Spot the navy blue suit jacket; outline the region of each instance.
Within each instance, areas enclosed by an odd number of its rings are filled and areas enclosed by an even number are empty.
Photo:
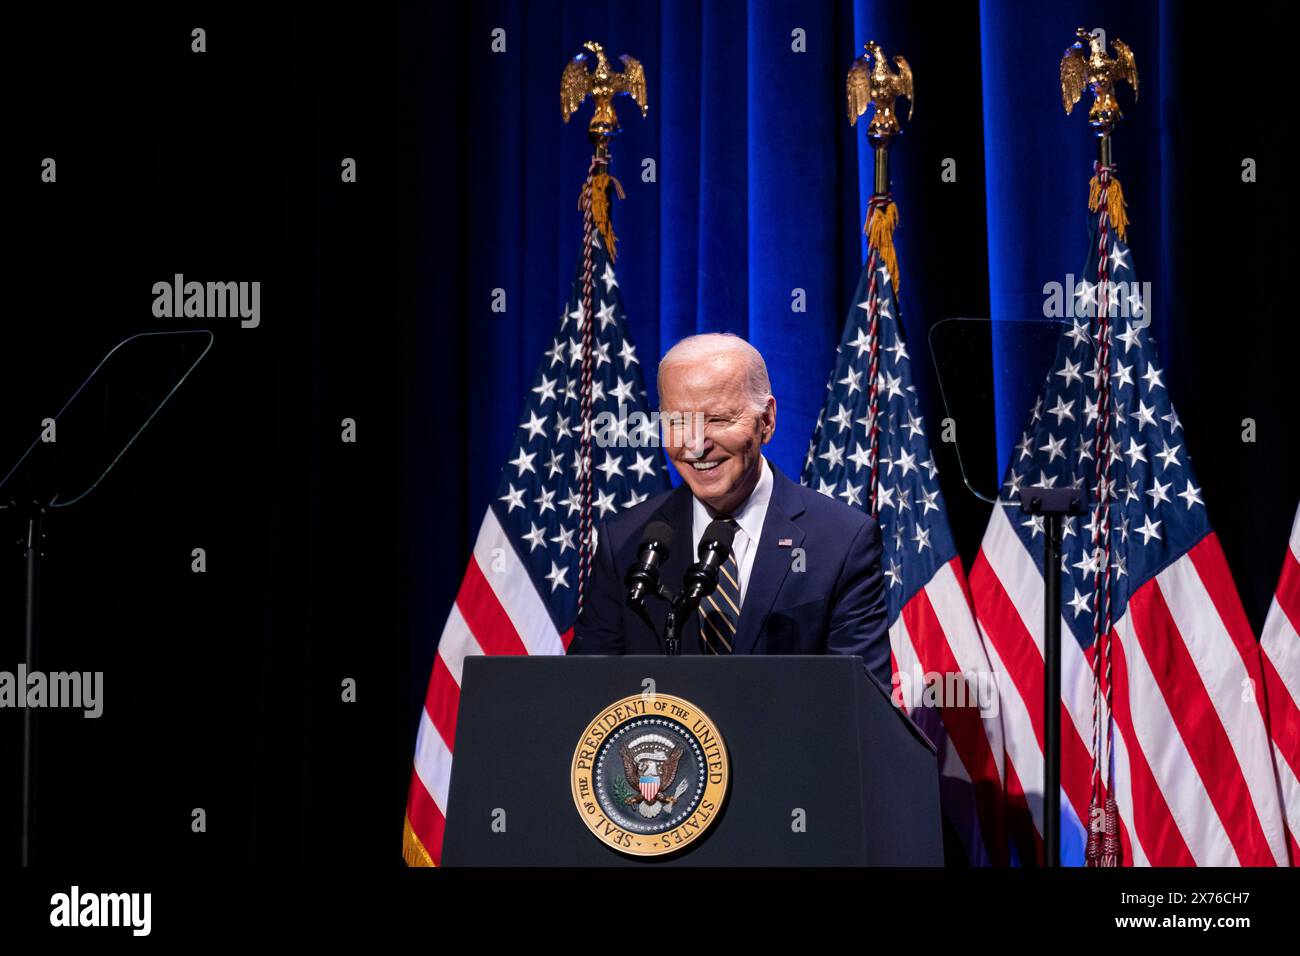
[[[887,689],[890,685],[890,656],[879,522],[860,511],[789,480],[773,465],[773,488],[739,618],[733,652],[743,654],[841,654],[861,656],[868,670]],[[624,575],[635,562],[644,527],[657,518],[673,527],[674,543],[660,579],[673,592],[680,588],[685,570],[692,561],[692,495],[685,483],[617,515],[600,526],[589,588],[568,653],[573,654],[660,654],[667,602],[648,596],[642,615],[626,605]],[[693,614],[682,629],[681,653],[699,654],[699,616]]]

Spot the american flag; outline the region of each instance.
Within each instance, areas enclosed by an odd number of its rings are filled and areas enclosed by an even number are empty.
[[[1275,595],[1266,619],[1260,644],[1262,654],[1274,758],[1286,820],[1288,847],[1292,866],[1300,865],[1300,508],[1298,506]]]
[[[1007,849],[1003,833],[1002,778],[1003,744],[995,697],[982,715],[977,706],[980,683],[995,693],[991,670],[972,615],[964,572],[951,534],[898,315],[895,281],[886,264],[889,257],[873,241],[846,320],[836,359],[802,473],[803,483],[878,518],[882,532],[895,703],[903,706],[937,746],[941,763],[941,805],[946,818],[962,841],[972,864],[1005,864]],[[962,698],[929,707],[922,692],[926,678]],[[869,215],[895,217],[888,195],[872,196]]]
[[[458,594],[442,632],[420,719],[404,828],[403,857],[410,865],[436,865],[440,859],[450,779],[463,660],[473,654],[564,654],[578,614],[579,550],[582,537],[583,410],[584,262],[580,255],[571,294],[552,343],[539,364],[495,496],[484,517]],[[590,357],[592,430],[587,472],[591,480],[588,527],[669,487],[666,467],[655,441],[657,429],[647,413],[647,397],[639,360],[628,334],[627,321],[612,262],[599,236],[591,235],[593,298]]]
[[[970,577],[976,613],[1001,690],[1008,804],[1020,812],[1012,830],[1025,852],[1041,853],[1043,758],[1043,517],[1022,514],[1017,493],[1026,486],[1085,488],[1090,513],[1064,521],[1060,574],[1062,600],[1061,861],[1066,865],[1085,863],[1090,823],[1113,821],[1116,832],[1097,852],[1114,851],[1123,865],[1285,865],[1288,856],[1265,719],[1260,656],[1192,469],[1184,431],[1170,400],[1150,334],[1145,297],[1139,293],[1130,250],[1107,214],[1114,167],[1095,169],[1102,200],[1090,228],[1090,245],[1083,283],[1075,290],[1073,318],[1005,474],[1004,499],[994,509]],[[1104,814],[1110,797],[1117,815]]]

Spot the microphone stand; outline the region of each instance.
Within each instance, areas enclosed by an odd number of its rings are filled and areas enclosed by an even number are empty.
[[[666,656],[678,656],[680,652],[680,632],[682,623],[690,616],[686,608],[687,603],[684,592],[675,595],[661,584],[658,589],[657,596],[666,601],[669,605],[666,617],[662,642]]]
[[[659,639],[661,648],[666,657],[679,655],[680,631],[680,622],[688,616],[684,612],[684,595],[676,595],[655,579],[655,589],[648,592],[669,604],[663,635]],[[645,597],[635,600],[628,596],[628,603],[653,631],[653,624],[645,609]]]
[[[675,594],[659,583],[657,590],[650,592],[669,605],[665,621],[664,630],[660,643],[665,656],[678,656],[680,652],[680,633],[682,622],[688,619],[690,611],[687,605],[691,603],[686,597],[684,592]],[[641,602],[640,607],[643,612],[645,602]]]
[[[678,617],[678,599],[674,598],[671,602],[665,621],[664,642],[666,656],[678,656],[679,652],[680,628]]]
[[[669,609],[666,616],[663,641],[666,656],[677,656],[679,652],[681,626],[699,606],[699,598],[688,598],[684,590],[675,596],[660,585],[659,596],[669,602]],[[701,634],[701,642],[703,647],[703,638]]]

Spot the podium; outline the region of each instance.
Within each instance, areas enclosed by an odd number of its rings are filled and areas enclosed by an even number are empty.
[[[835,656],[525,657],[473,656],[464,662],[442,860],[444,866],[851,866],[943,865],[937,758],[932,744],[865,671],[860,658]],[[584,820],[578,770],[600,748],[583,745],[593,722],[618,702],[631,699],[631,711],[686,713],[666,700],[686,700],[714,726],[725,750],[726,790],[697,839],[659,855],[632,855],[614,848],[592,831],[591,816],[604,816],[588,797]],[[613,717],[603,771],[622,777]],[[690,773],[678,773],[683,808],[691,798],[696,768],[687,755]],[[636,751],[636,740],[663,740],[649,727],[620,737]],[[718,765],[706,745],[699,764],[701,790],[709,783],[702,774]],[[661,766],[664,753],[645,752],[639,754],[661,762],[640,764],[649,773],[678,770]],[[657,818],[647,820],[644,829],[653,831]]]

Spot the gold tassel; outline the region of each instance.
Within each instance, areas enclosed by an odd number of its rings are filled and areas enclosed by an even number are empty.
[[[404,818],[403,837],[403,858],[406,864],[411,867],[434,867],[436,864],[415,833],[408,819]]]
[[[1111,177],[1107,195],[1107,211],[1111,224],[1122,241],[1127,241],[1126,230],[1129,223],[1126,212],[1126,203],[1120,182],[1116,177]],[[1090,182],[1088,209],[1094,213],[1100,210],[1102,189],[1098,174],[1094,174]]]
[[[601,172],[591,177],[585,185],[579,203],[580,211],[589,188],[591,192],[592,214],[594,223],[604,240],[611,261],[616,261],[616,253],[615,244],[617,240],[612,227],[611,212],[608,190],[612,182],[619,199],[625,199],[625,193],[619,181],[611,175]]]
[[[892,234],[898,222],[898,211],[896,205],[891,202],[881,210],[877,209],[869,212],[863,231],[868,237],[869,246],[877,250],[884,260],[890,276],[895,295],[898,294],[900,282],[895,248],[892,242]]]

